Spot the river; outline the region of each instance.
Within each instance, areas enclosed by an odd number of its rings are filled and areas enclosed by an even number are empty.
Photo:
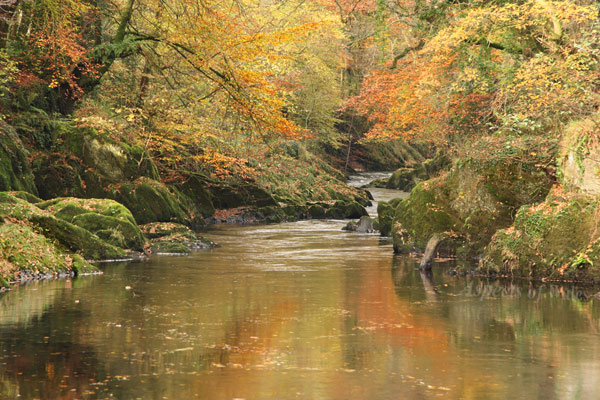
[[[523,282],[510,283],[447,275],[451,263],[435,263],[433,277],[420,275],[417,257],[393,255],[390,241],[376,235],[342,232],[345,221],[313,220],[262,226],[216,226],[205,235],[223,246],[184,257],[157,256],[141,262],[103,265],[104,275],[31,283],[0,295],[0,398],[81,399],[111,398],[126,399],[465,399],[600,399],[600,307],[592,289]],[[402,193],[373,189],[374,197],[388,199]],[[373,174],[353,178],[354,185],[372,178]]]

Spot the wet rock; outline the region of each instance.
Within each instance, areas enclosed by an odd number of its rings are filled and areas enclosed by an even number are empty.
[[[174,223],[151,223],[140,226],[140,228],[150,240],[150,245],[153,253],[164,253],[187,254],[191,252],[191,249],[204,249],[218,247],[218,245],[211,241],[198,235],[186,226]]]
[[[378,229],[380,232],[381,236],[390,236],[392,231],[392,227],[395,216],[395,211],[398,204],[402,201],[401,197],[396,199],[393,199],[388,202],[382,201],[378,203],[377,211],[378,215]]]
[[[316,219],[321,219],[326,217],[326,210],[324,206],[320,204],[313,204],[308,207],[308,213],[311,218]]]
[[[368,216],[365,216],[361,217],[358,223],[356,231],[359,233],[370,233],[374,232],[373,224],[373,220]]]
[[[387,188],[388,180],[390,178],[376,178],[363,187],[366,188]]]
[[[341,229],[345,231],[356,232],[358,228],[358,223],[355,221],[350,221]]]
[[[325,211],[325,218],[338,219],[342,219],[359,218],[368,215],[368,213],[362,205],[355,201],[336,201],[332,206]]]

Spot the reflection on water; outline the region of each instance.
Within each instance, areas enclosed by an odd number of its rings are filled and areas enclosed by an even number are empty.
[[[183,257],[157,257],[141,263],[106,265],[104,275],[66,281],[41,282],[31,287],[18,288],[0,297],[0,398],[78,399],[82,398],[219,399],[503,399],[507,398],[580,399],[600,398],[599,308],[594,296],[582,301],[585,292],[570,287],[494,282],[447,276],[445,264],[435,265],[433,276],[420,274],[416,258],[393,256],[390,243],[376,236],[341,232],[344,221],[305,221],[279,225],[217,228],[207,235],[223,247]]]

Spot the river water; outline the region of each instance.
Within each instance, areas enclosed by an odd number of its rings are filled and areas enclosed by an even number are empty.
[[[435,263],[433,277],[420,275],[417,258],[393,255],[390,241],[376,235],[341,232],[345,222],[318,220],[260,226],[218,226],[205,235],[223,246],[216,249],[196,252],[186,257],[157,256],[142,262],[104,265],[104,275],[33,283],[13,290],[0,296],[0,398],[83,399],[107,398],[130,399],[319,399],[593,399],[600,398],[600,309],[592,289],[525,282],[495,282],[447,275],[448,263]],[[402,194],[374,189],[375,198],[389,198]],[[373,177],[369,175],[352,179],[355,184]]]

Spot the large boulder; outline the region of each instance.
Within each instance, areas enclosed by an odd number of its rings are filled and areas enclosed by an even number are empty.
[[[528,148],[519,146],[515,150],[510,146],[510,151],[516,152],[518,157],[511,153],[477,159],[468,158],[457,161],[449,172],[438,177],[418,184],[413,190],[408,198],[398,203],[394,209],[394,218],[391,231],[394,238],[394,248],[398,253],[411,248],[423,251],[433,234],[443,234],[444,240],[442,248],[458,249],[465,258],[479,255],[494,233],[499,229],[510,226],[514,210],[524,204],[530,204],[542,201],[552,186],[553,178],[543,166],[551,154],[532,151]],[[380,221],[386,231],[389,218],[390,210],[382,207]]]
[[[67,254],[53,243],[50,239],[37,232],[27,224],[13,221],[0,224],[0,270],[0,287],[5,286],[12,282],[26,280],[34,278],[55,276],[65,274],[72,274],[76,275],[85,273],[98,272],[97,268],[91,265],[78,254]]]
[[[597,225],[600,220],[600,199],[596,196],[561,193],[558,189],[541,204],[524,206],[519,209],[513,225],[496,233],[485,250],[485,254],[477,271],[487,275],[493,275],[591,282],[598,282],[600,278],[600,232]]]
[[[113,199],[127,207],[131,212],[138,224],[143,224],[151,222],[167,222],[188,223],[190,216],[185,208],[182,207],[182,203],[178,199],[178,195],[176,190],[168,188],[164,183],[148,178],[142,177],[130,182],[124,182],[111,185],[107,188],[106,197]]]
[[[114,259],[121,259],[126,257],[126,252],[122,249],[107,243],[91,232],[83,228],[56,217],[49,211],[43,210],[28,202],[5,192],[0,192],[0,217],[6,218],[8,217],[19,221],[31,223],[37,232],[54,241],[63,248],[69,251],[78,253],[87,259],[97,260]]]
[[[50,211],[54,216],[90,231],[109,243],[121,248],[142,251],[146,241],[133,216],[129,210],[121,204],[113,200],[107,199],[58,198],[35,204],[41,209]]]

